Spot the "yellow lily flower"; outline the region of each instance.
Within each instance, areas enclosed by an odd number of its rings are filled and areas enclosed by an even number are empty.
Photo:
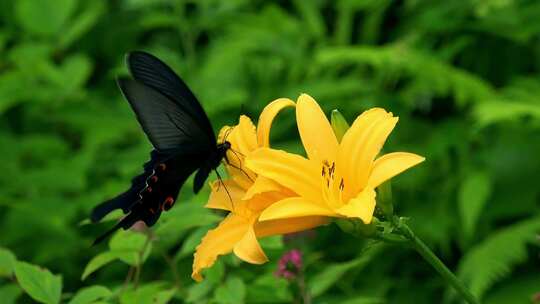
[[[241,259],[249,263],[258,264],[265,263],[268,259],[257,241],[258,237],[290,233],[309,229],[326,223],[326,218],[318,216],[313,216],[297,218],[293,220],[278,220],[259,223],[258,218],[262,211],[276,201],[295,195],[291,190],[287,189],[271,180],[257,175],[245,166],[245,158],[251,153],[261,147],[269,147],[269,134],[273,120],[280,111],[287,107],[294,107],[295,103],[291,99],[280,98],[267,105],[260,115],[257,128],[247,116],[241,115],[238,126],[222,128],[218,137],[219,141],[228,140],[231,144],[231,148],[227,155],[228,162],[225,166],[230,178],[222,181],[216,181],[210,184],[212,189],[206,208],[226,210],[230,212],[222,222],[214,229],[209,231],[198,246],[194,255],[192,278],[200,282],[203,278],[201,273],[203,269],[211,267],[219,256],[232,252]]]
[[[259,221],[286,219],[311,216],[358,218],[367,224],[371,222],[376,204],[375,188],[384,182],[406,170],[422,162],[424,158],[415,154],[403,152],[390,153],[376,158],[387,138],[399,119],[381,108],[374,108],[366,111],[356,118],[339,143],[328,120],[315,100],[304,93],[298,99],[296,109],[296,116],[299,133],[308,158],[278,150],[267,148],[261,148],[249,155],[246,160],[247,167],[257,174],[270,179],[295,192],[298,196],[285,198],[271,205],[262,212]]]

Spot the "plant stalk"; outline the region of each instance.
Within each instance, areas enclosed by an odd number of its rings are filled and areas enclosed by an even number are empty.
[[[394,218],[392,221],[394,225],[402,235],[410,241],[416,251],[455,289],[467,303],[472,304],[481,304],[467,288],[445,265],[433,252],[422,240],[417,237],[414,233],[405,223],[401,222]]]

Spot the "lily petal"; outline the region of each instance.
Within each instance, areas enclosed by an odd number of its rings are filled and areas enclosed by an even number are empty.
[[[246,190],[251,186],[255,177],[254,173],[245,168],[245,156],[254,150],[258,148],[255,127],[250,118],[244,115],[242,115],[239,120],[239,124],[236,126],[228,129],[222,137],[231,143],[231,148],[227,153],[227,158],[228,162],[227,169],[231,178]]]
[[[353,160],[353,166],[358,169],[356,173],[354,185],[360,185],[364,187],[371,172],[374,160],[379,153],[386,140],[394,128],[398,121],[398,117],[391,117],[378,121],[372,128],[372,130],[364,143],[365,145],[353,153],[356,157]]]
[[[247,200],[251,199],[254,195],[263,193],[268,192],[276,191],[278,192],[283,190],[283,187],[276,182],[270,179],[263,176],[258,176],[253,184],[247,191],[242,199]]]
[[[244,201],[246,208],[251,212],[257,212],[259,213],[266,208],[274,203],[290,196],[281,192],[273,191],[271,192],[267,192],[253,196],[251,199]],[[295,196],[297,194],[292,194]]]
[[[320,201],[321,191],[319,183],[320,173],[320,167],[316,165],[313,161],[308,160],[300,156],[283,151],[266,148],[261,148],[251,153],[246,159],[246,166],[259,175],[269,178],[309,200],[317,202]]]
[[[215,262],[218,256],[226,254],[232,251],[234,247],[245,235],[247,231],[251,226],[250,220],[233,214],[229,214],[219,225],[218,227],[208,232],[197,247],[194,256],[192,278],[199,282],[203,279],[201,272],[204,269],[211,267]]]
[[[423,157],[412,153],[402,152],[394,152],[382,156],[377,159],[374,163],[368,182],[368,187],[375,188],[384,182],[399,174],[408,169],[424,161],[426,159]]]
[[[372,220],[375,207],[376,203],[375,198],[376,195],[374,189],[365,189],[356,197],[351,199],[348,203],[337,210],[340,215],[351,218],[360,218],[365,224],[369,224]]]
[[[324,160],[331,161],[335,160],[338,149],[338,141],[328,120],[323,111],[314,99],[310,96],[306,94],[301,94],[297,101],[296,114],[297,124],[301,139],[309,159],[314,160],[321,164]]]
[[[234,247],[233,251],[235,255],[244,261],[254,264],[262,264],[268,261],[268,259],[260,245],[257,239],[254,231],[253,226],[250,226],[244,236]]]
[[[232,129],[227,139],[231,142],[231,147],[236,151],[245,155],[254,150],[258,147],[257,142],[256,131],[255,126],[249,117],[241,115],[239,120],[239,124]]]
[[[287,234],[306,230],[327,224],[329,221],[328,217],[320,216],[307,216],[305,217],[300,217],[274,220],[260,221],[255,224],[255,231],[257,236],[260,237],[275,235]]]
[[[271,127],[272,123],[274,119],[281,110],[287,107],[294,107],[295,103],[291,100],[287,98],[280,98],[273,101],[266,106],[261,113],[259,117],[257,128],[257,141],[259,147],[269,147],[269,139]]]
[[[365,187],[368,178],[375,158],[380,151],[384,143],[398,121],[398,117],[393,117],[392,114],[378,110],[367,111],[363,119],[357,119],[353,125],[345,135],[343,139],[344,143],[340,150],[340,162],[343,161],[342,165],[349,167],[348,171],[349,173],[348,178],[352,178],[351,185],[348,190],[348,195],[356,193]]]
[[[372,108],[364,112],[356,118],[351,126],[344,135],[341,141],[338,154],[338,160],[336,166],[344,179],[346,185],[352,185],[355,181],[355,174],[361,168],[354,167],[350,160],[353,153],[361,148],[361,139],[367,136],[367,131],[368,127],[378,120],[388,115],[384,109],[380,108]],[[348,186],[345,189],[343,198],[346,202],[353,194],[353,187]],[[354,155],[355,158],[358,155]]]
[[[271,205],[263,211],[259,218],[259,221],[263,221],[281,219],[310,216],[335,216],[335,212],[320,205],[322,204],[312,202],[300,197],[295,197],[293,198],[286,198]]]
[[[240,187],[234,181],[230,180],[223,180],[223,185],[219,180],[211,183],[210,186],[212,190],[209,197],[208,201],[205,207],[207,208],[227,210],[229,211],[233,210],[233,205],[238,205],[241,201],[243,196],[245,195],[245,191]]]

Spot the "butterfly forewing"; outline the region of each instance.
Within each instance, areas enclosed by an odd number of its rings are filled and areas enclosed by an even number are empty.
[[[210,122],[207,116],[199,102],[195,96],[188,87],[172,69],[156,57],[148,53],[140,51],[130,52],[126,57],[126,61],[129,69],[134,79],[158,91],[169,98],[179,107],[189,114],[203,131],[210,142],[215,143],[216,139]]]
[[[205,131],[200,128],[196,121],[189,113],[184,111],[168,98],[157,91],[135,80],[121,77],[118,81],[119,87],[135,112],[138,120],[146,134],[156,149],[162,152],[167,151],[173,151],[179,149],[191,149],[194,151],[205,152],[212,151],[215,147],[215,143],[210,142],[207,138]]]

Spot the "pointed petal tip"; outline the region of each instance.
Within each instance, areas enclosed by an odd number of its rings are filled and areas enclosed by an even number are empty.
[[[203,279],[202,275],[198,272],[193,272],[191,276],[193,280],[197,282],[198,283],[202,282],[203,280]]]
[[[301,93],[297,99],[297,105],[308,102],[312,103],[316,103],[315,99],[310,95],[306,93]]]

